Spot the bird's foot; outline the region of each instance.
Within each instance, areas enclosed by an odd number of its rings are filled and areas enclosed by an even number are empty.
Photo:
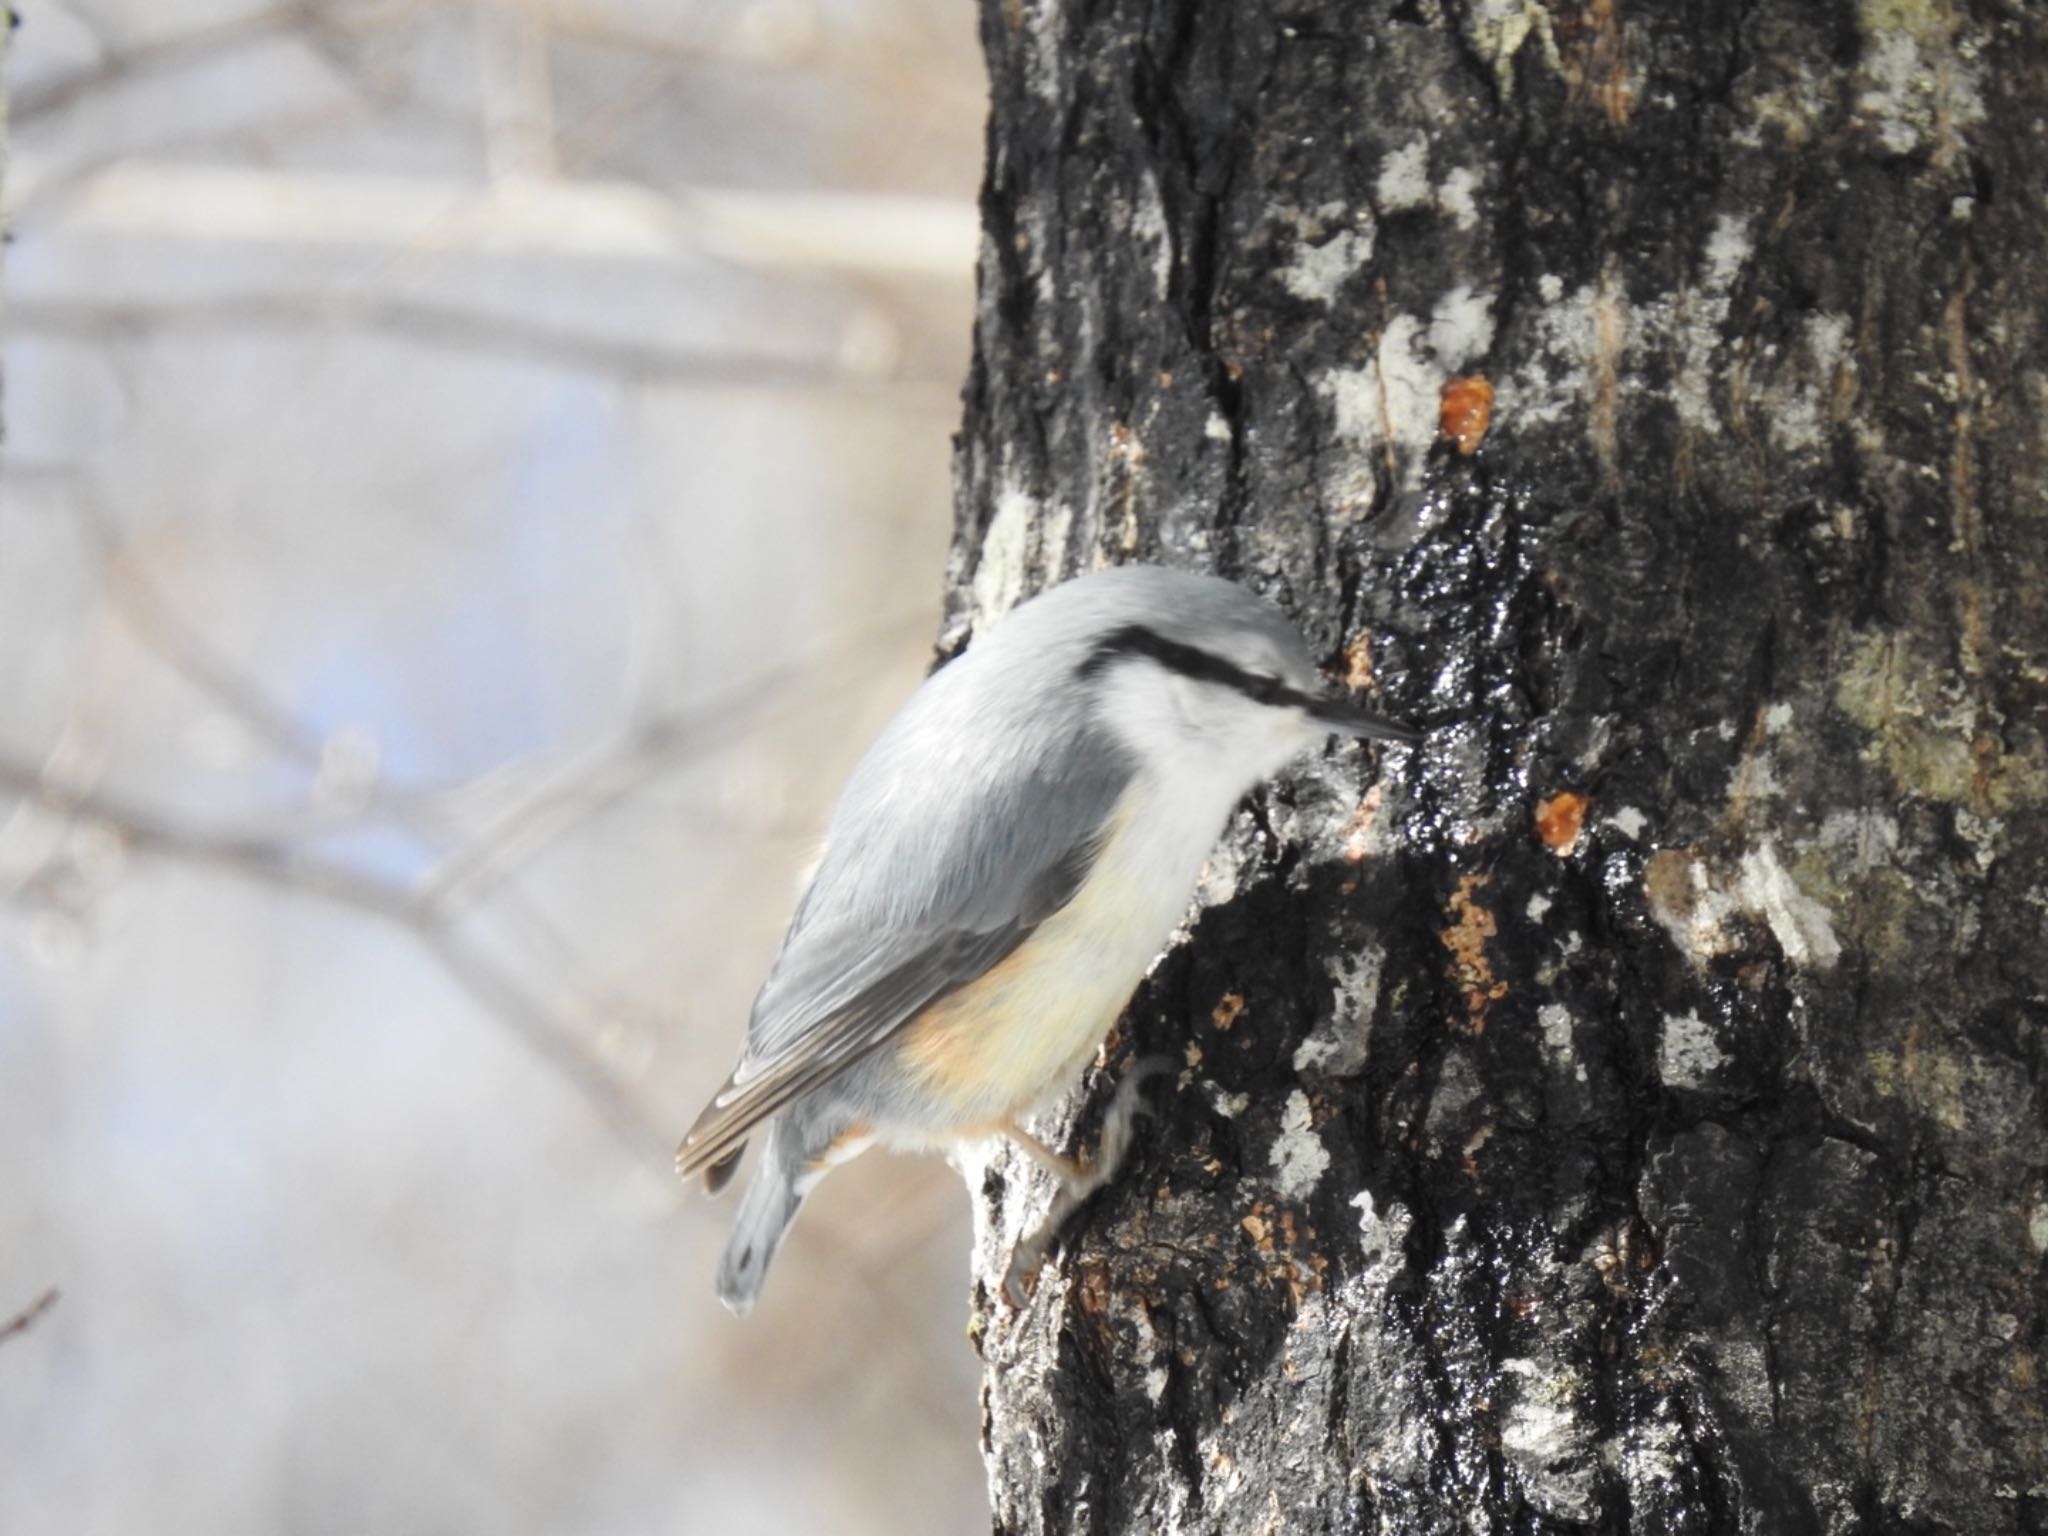
[[[1138,1119],[1154,1113],[1141,1095],[1146,1082],[1178,1070],[1170,1057],[1154,1056],[1137,1061],[1120,1082],[1105,1115],[1094,1158],[1086,1164],[1053,1152],[1035,1137],[1011,1124],[1007,1133],[1028,1154],[1062,1181],[1043,1220],[1014,1247],[1004,1280],[1004,1292],[1013,1307],[1022,1308],[1046,1256],[1070,1217],[1096,1193],[1114,1179],[1129,1151]]]

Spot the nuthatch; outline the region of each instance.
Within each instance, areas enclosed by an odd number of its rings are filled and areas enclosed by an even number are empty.
[[[751,1310],[784,1232],[818,1178],[874,1141],[920,1150],[1003,1133],[1064,1180],[1053,1215],[1020,1252],[1032,1266],[1059,1221],[1113,1174],[1139,1109],[1136,1073],[1121,1085],[1091,1169],[1052,1153],[1017,1123],[1075,1083],[1188,904],[1204,861],[1242,795],[1289,760],[1332,734],[1412,742],[1417,734],[1325,692],[1300,634],[1272,604],[1223,579],[1151,567],[1123,567],[1076,578],[1024,604],[916,691],[855,768],[830,819],[825,850],[752,1011],[742,1060],[681,1143],[676,1164],[715,1191],[728,1181],[750,1134],[766,1122],[765,1155],[743,1200],[717,1276],[719,1296],[738,1315]]]

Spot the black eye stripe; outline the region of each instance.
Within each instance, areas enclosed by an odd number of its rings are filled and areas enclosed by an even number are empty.
[[[1171,640],[1144,626],[1131,624],[1114,632],[1098,643],[1076,671],[1082,679],[1092,678],[1116,660],[1126,656],[1144,656],[1183,676],[1227,686],[1264,705],[1312,707],[1313,698],[1276,678],[1250,673],[1229,661],[1203,649]]]

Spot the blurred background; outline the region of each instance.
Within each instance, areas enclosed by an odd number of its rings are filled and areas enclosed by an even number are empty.
[[[732,1206],[679,1188],[667,1168],[674,1141],[727,1069],[839,779],[930,658],[949,521],[948,446],[966,362],[984,88],[970,6],[958,0],[23,0],[11,54],[0,575],[0,1326],[57,1287],[59,1300],[0,1342],[0,1530],[25,1533],[960,1532],[986,1529],[974,1360],[965,1338],[966,1195],[943,1165],[871,1156],[823,1186],[746,1325],[716,1307],[710,1277]]]

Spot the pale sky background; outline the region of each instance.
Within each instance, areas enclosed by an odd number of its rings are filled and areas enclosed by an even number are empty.
[[[710,1277],[731,1211],[675,1184],[668,1152],[729,1063],[831,793],[930,656],[949,520],[948,454],[966,362],[984,85],[965,0],[309,0],[16,0],[0,516],[0,1321],[56,1285],[60,1301],[0,1353],[0,1530],[47,1534],[950,1532],[986,1530],[974,1359],[965,1339],[966,1195],[943,1165],[871,1157],[826,1183],[745,1325],[716,1307]]]

